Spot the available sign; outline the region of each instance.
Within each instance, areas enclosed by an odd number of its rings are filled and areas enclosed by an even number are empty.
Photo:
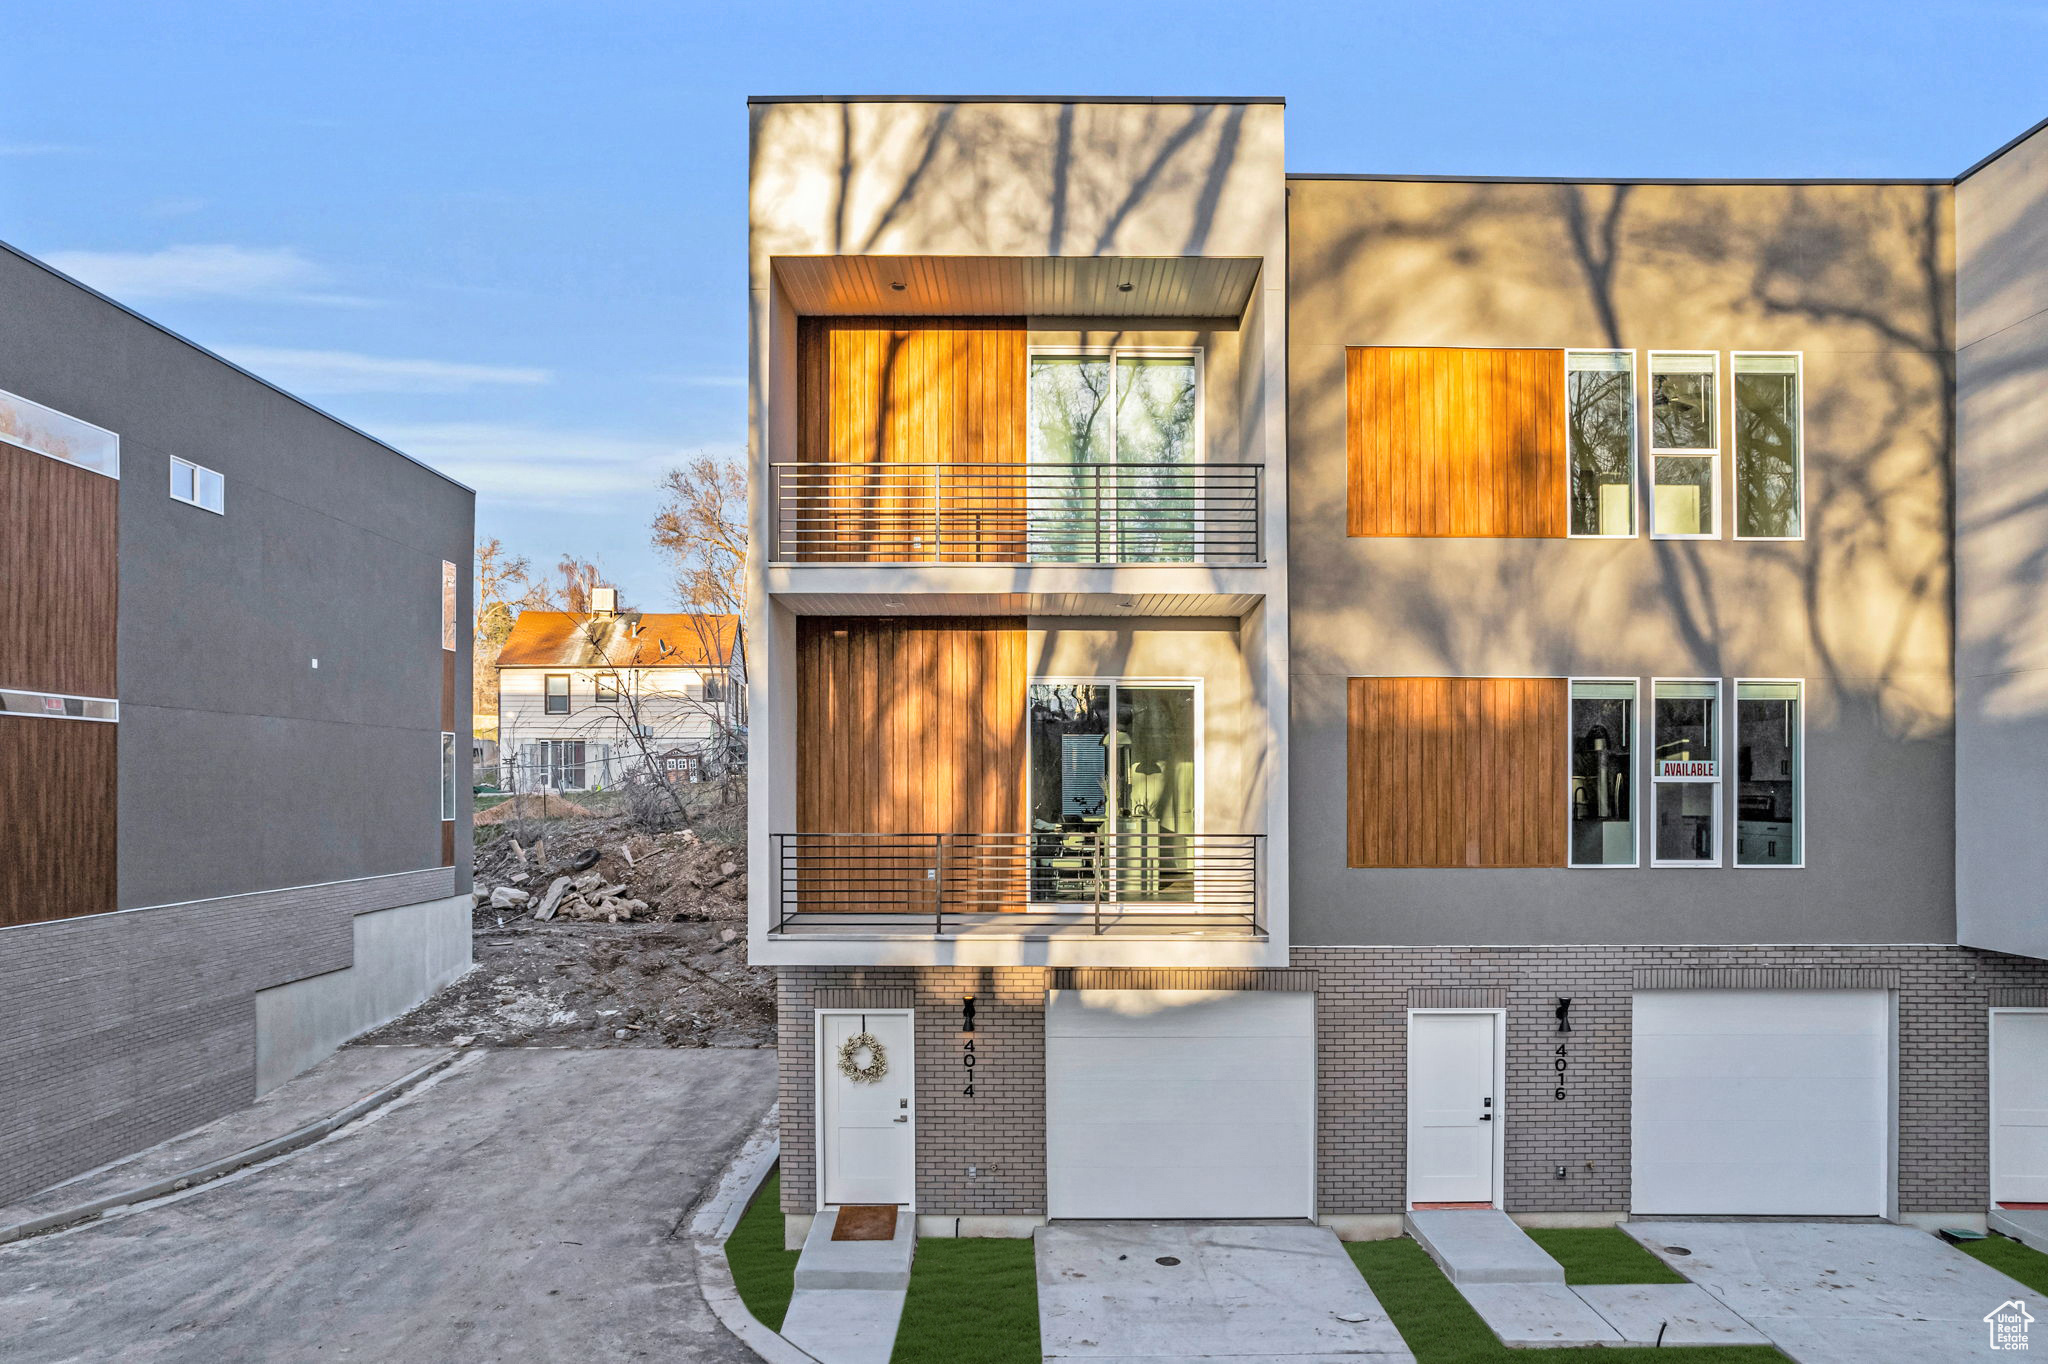
[[[1710,781],[1718,779],[1718,762],[1711,760],[1689,760],[1661,759],[1656,762],[1654,775],[1657,780],[1687,780]]]

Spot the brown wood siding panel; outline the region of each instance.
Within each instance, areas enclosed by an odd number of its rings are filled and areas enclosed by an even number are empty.
[[[992,617],[897,619],[804,617],[797,622],[797,832],[808,835],[1018,833],[1025,828],[1026,768],[1025,702],[1028,669],[1024,620]],[[812,877],[799,887],[809,909],[919,913],[934,899],[927,844],[811,837],[804,845],[847,860],[872,850],[901,864],[894,881],[886,870],[868,875],[863,895],[820,900]],[[947,871],[947,885],[957,891],[973,880],[984,909],[1023,908],[1023,886],[988,876],[988,865],[974,866],[971,845]]]
[[[0,687],[96,697],[117,695],[118,481],[12,445],[0,443],[0,506],[7,514],[6,534],[0,534]]]
[[[0,715],[0,797],[5,800],[4,833],[0,833],[0,926],[113,911],[116,907],[116,793],[118,728],[116,724]]]
[[[1027,344],[1022,318],[930,318],[808,317],[800,320],[798,338],[798,457],[804,463],[1020,465],[1026,458]],[[807,496],[850,499],[859,507],[798,558],[883,562],[931,557],[933,535],[944,534],[946,562],[1011,562],[1025,558],[1022,481],[1010,473],[940,475],[929,473],[891,475],[884,490],[875,474],[805,474],[798,488]]]
[[[1347,349],[1347,530],[1351,536],[1414,536],[1562,538],[1566,531],[1563,351],[1553,350],[1356,347]]]
[[[1348,697],[1348,861],[1352,867],[1562,867],[1566,856],[1565,768],[1568,685],[1563,679],[1351,678]]]
[[[441,821],[441,860],[440,865],[453,867],[455,860],[455,823],[451,821]]]
[[[456,654],[452,651],[443,650],[442,654],[441,729],[443,733],[454,733],[456,728]]]

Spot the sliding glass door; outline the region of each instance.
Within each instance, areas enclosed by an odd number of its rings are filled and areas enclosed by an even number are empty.
[[[1033,901],[1043,903],[1186,904],[1196,897],[1188,838],[1198,831],[1197,690],[1189,683],[1042,680],[1028,688],[1028,722]]]
[[[1200,366],[1197,354],[1116,351],[1032,354],[1029,361],[1027,457],[1034,466],[1060,466],[1055,470],[1033,471],[1029,512],[1029,557],[1036,562],[1192,562],[1197,556],[1199,493],[1191,465],[1201,460],[1199,412]]]

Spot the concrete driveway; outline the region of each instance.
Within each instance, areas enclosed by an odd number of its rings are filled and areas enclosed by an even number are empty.
[[[756,1357],[713,1320],[695,1288],[693,1254],[676,1226],[775,1099],[775,1054],[764,1050],[504,1050],[475,1052],[370,1118],[274,1164],[78,1229],[0,1247],[0,1354],[13,1364],[47,1361],[480,1361],[681,1359],[752,1364]]]
[[[1918,1364],[1998,1356],[1988,1350],[1988,1327],[1983,1318],[2010,1298],[2039,1297],[2021,1284],[1914,1227],[1879,1224],[1694,1222],[1625,1223],[1626,1232],[1757,1328],[1799,1364]]]
[[[1415,1364],[1413,1355],[1332,1231],[1300,1224],[1099,1222],[1055,1224],[1037,1230],[1035,1254],[1043,1359],[1091,1364],[1175,1364],[1209,1361],[1257,1364]]]

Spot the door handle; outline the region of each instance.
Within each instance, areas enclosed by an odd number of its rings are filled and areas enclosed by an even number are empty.
[[[900,1115],[893,1118],[891,1122],[898,1123],[907,1123],[908,1119],[908,1115]]]
[[[1482,1113],[1479,1118],[1480,1121],[1491,1121],[1493,1116],[1490,1112]]]

